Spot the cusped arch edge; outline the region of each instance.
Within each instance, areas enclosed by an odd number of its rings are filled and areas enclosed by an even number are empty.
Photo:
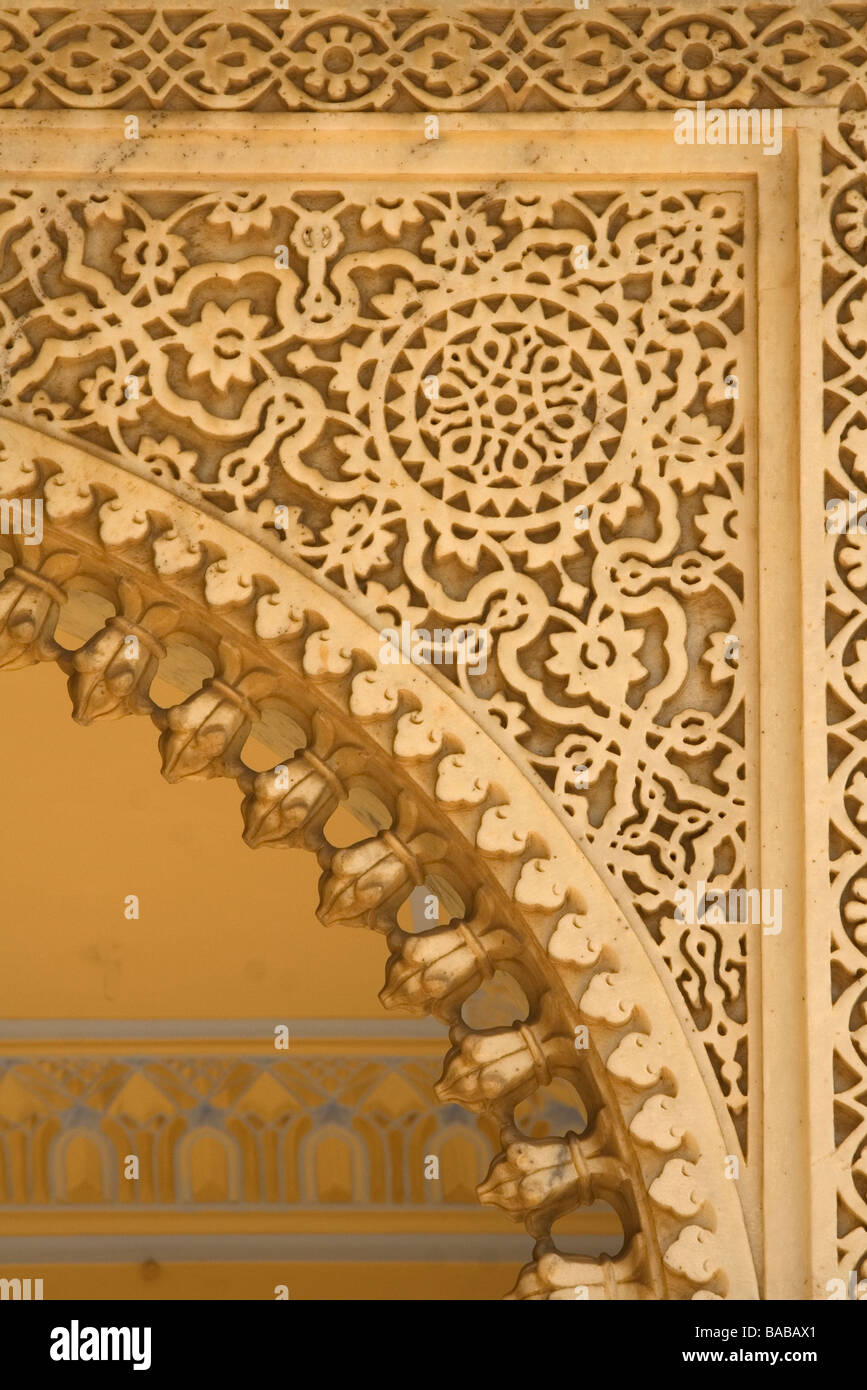
[[[323,707],[339,709],[363,743],[374,743],[420,802],[447,824],[477,870],[479,884],[495,881],[532,950],[544,986],[538,1008],[515,1039],[539,1085],[552,1065],[556,1071],[581,1026],[589,1030],[598,1083],[636,1182],[641,1231],[617,1261],[602,1260],[589,1279],[595,1297],[758,1297],[756,1278],[737,1182],[728,1181],[726,1139],[682,1017],[647,949],[551,807],[492,738],[450,694],[443,680],[416,666],[381,667],[378,634],[340,599],[260,543],[152,483],[89,453],[7,420],[0,438],[0,498],[43,497],[46,535],[72,553],[79,547],[111,568],[149,574],[179,605],[198,603],[218,627],[227,618],[265,668],[276,666],[316,693]],[[452,1049],[442,1084],[449,1098],[492,1109],[505,1123],[503,1165],[488,1180],[488,1189],[527,1186],[520,1170],[529,1146],[518,1144],[506,1103],[513,1071],[501,1055],[487,1077],[476,1053],[489,1045],[452,1019]],[[523,1193],[511,1205],[537,1237],[536,1261],[523,1271],[517,1294],[528,1297],[574,1297],[577,1263],[557,1253],[531,1197]],[[326,862],[325,917],[332,908],[348,866]],[[578,1201],[594,1190],[581,1151],[572,1154],[579,1176]],[[12,584],[26,586],[30,547],[21,546]],[[9,620],[8,604],[0,607],[0,621]],[[49,634],[43,656],[54,655]],[[449,1016],[428,1000],[429,1011]],[[33,546],[35,560],[47,547]]]

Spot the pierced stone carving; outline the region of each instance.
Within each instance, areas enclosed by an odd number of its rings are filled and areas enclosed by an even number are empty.
[[[5,669],[19,669],[40,661],[57,657],[59,650],[52,636],[60,608],[67,596],[60,583],[76,571],[78,564],[76,555],[60,552],[47,557],[44,562],[32,568],[22,563],[11,566],[0,585],[0,665]]]
[[[515,756],[552,791],[602,867],[612,865],[658,944],[707,1047],[745,1148],[747,957],[740,937],[675,921],[675,892],[700,877],[725,891],[745,874],[744,685],[727,636],[751,628],[741,552],[748,445],[746,418],[724,384],[733,370],[746,382],[742,193],[663,185],[656,191],[506,183],[449,188],[400,182],[393,198],[361,183],[332,191],[307,188],[280,202],[268,186],[237,193],[177,194],[12,189],[0,213],[8,270],[0,289],[14,335],[2,359],[7,407],[17,418],[110,451],[129,469],[189,498],[214,503],[374,609],[382,626],[468,627],[485,635],[485,662],[450,663],[442,670],[509,739]],[[226,716],[242,744],[248,727],[239,711],[205,709],[213,691],[170,717],[183,723],[163,736],[176,749],[189,721],[209,717],[199,742]],[[231,572],[217,563],[210,581],[233,593]],[[23,293],[39,302],[17,314]],[[64,294],[51,288],[62,264]]]
[[[186,110],[330,111],[555,111],[589,108],[663,109],[698,100],[718,104],[790,106],[835,96],[858,71],[864,5],[831,6],[808,0],[790,6],[710,6],[682,12],[673,5],[597,5],[587,12],[546,4],[422,7],[378,7],[346,0],[340,6],[312,8],[292,0],[289,10],[240,5],[188,12],[134,4],[117,9],[5,11],[0,29],[0,104],[8,106]],[[237,212],[229,200],[224,214],[229,221]]]
[[[425,723],[429,676],[402,672],[398,699],[387,717],[365,727],[348,713],[359,670],[377,668],[370,637],[361,623],[334,671],[327,662],[313,691],[304,675],[314,634],[320,651],[327,645],[322,619],[297,606],[291,636],[265,648],[256,637],[257,586],[245,583],[246,603],[221,593],[217,604],[207,582],[224,528],[198,517],[200,559],[194,575],[187,566],[169,582],[159,571],[159,539],[166,534],[165,493],[124,473],[67,449],[47,506],[49,525],[38,556],[78,554],[77,585],[112,593],[120,610],[134,585],[138,602],[151,611],[168,605],[179,615],[175,635],[194,632],[221,674],[174,709],[197,711],[182,731],[177,717],[151,710],[156,723],[182,739],[203,729],[219,710],[214,739],[192,743],[190,774],[236,776],[249,799],[252,774],[235,762],[239,720],[249,725],[260,689],[283,703],[325,767],[332,751],[341,770],[328,785],[347,789],[376,772],[376,786],[390,804],[391,828],[357,846],[335,851],[317,832],[324,874],[321,916],[363,922],[387,933],[392,952],[390,979],[416,978],[415,1006],[434,1006],[449,1022],[453,1047],[437,1090],[497,1119],[507,1145],[516,1142],[515,1106],[559,1075],[571,1080],[598,1138],[593,1154],[610,1161],[605,1171],[623,1173],[618,1197],[630,1247],[646,1251],[641,1268],[585,1262],[600,1296],[627,1295],[635,1282],[651,1297],[690,1297],[710,1282],[720,1296],[753,1287],[744,1237],[735,1238],[730,1265],[698,1270],[668,1254],[695,1216],[672,1210],[670,1183],[663,1183],[659,1202],[650,1191],[661,1170],[655,1150],[630,1133],[629,1125],[647,1092],[667,1096],[690,1094],[690,1114],[704,1110],[710,1122],[703,1136],[716,1157],[695,1160],[694,1140],[681,1156],[694,1162],[709,1191],[706,1219],[715,1222],[714,1199],[727,1208],[727,1221],[741,1219],[719,1174],[721,1147],[703,1085],[652,968],[647,981],[665,1020],[659,1033],[637,1033],[619,1017],[606,1018],[586,1050],[573,1046],[575,1004],[591,982],[587,973],[605,965],[607,980],[621,970],[628,995],[630,970],[649,971],[640,949],[592,877],[573,889],[565,862],[549,854],[537,831],[507,857],[479,849],[476,836],[493,806],[489,791],[465,812],[440,810],[436,801],[437,765],[449,758],[451,776],[462,752],[457,728],[448,752],[431,743],[423,760],[415,749],[403,759],[393,753],[408,696]],[[418,937],[401,931],[394,916],[399,905],[433,871],[470,908],[464,921],[451,921],[445,930],[467,943],[476,966],[488,959],[486,942],[506,960],[530,1003],[529,1018],[509,1029],[472,1030],[459,1017],[468,983],[481,984],[483,968],[470,977],[460,950],[438,958],[446,976],[417,975]],[[604,947],[601,955],[562,952],[557,965],[543,947],[569,903],[572,920],[582,920],[594,902]],[[252,569],[280,590],[282,563],[236,535],[231,546],[239,579]],[[555,1249],[549,1226],[566,1201],[566,1193],[549,1210],[532,1201],[525,1213],[538,1242],[539,1268]],[[618,1060],[626,1045],[640,1038],[645,1045],[639,1074]],[[191,510],[175,501],[168,534],[189,534]],[[504,759],[496,772],[500,806],[510,774]],[[590,1199],[586,1181],[567,1194],[577,1202]],[[650,1023],[656,1008],[643,988],[641,1006]],[[97,499],[113,492],[117,504],[108,516]],[[59,653],[60,665],[75,671],[76,653]],[[317,838],[309,818],[300,826],[308,843]],[[21,426],[6,425],[12,441],[23,445]],[[83,509],[88,475],[92,489],[90,510]],[[126,537],[118,534],[117,517],[128,517]],[[524,1275],[518,1292],[536,1288]],[[71,520],[66,500],[76,497]],[[168,757],[169,774],[180,764]],[[201,719],[197,700],[208,704]],[[556,1277],[544,1286],[556,1293]]]
[[[830,779],[830,881],[836,912],[831,931],[835,1116],[835,1136],[838,1157],[837,1246],[842,1278],[867,1275],[867,938],[865,901],[867,850],[867,782],[864,753],[867,706],[867,537],[861,517],[865,507],[864,439],[865,427],[860,381],[866,340],[863,328],[867,255],[865,176],[867,172],[864,108],[867,93],[862,85],[850,93],[851,105],[840,112],[838,141],[823,148],[824,195],[830,218],[830,234],[825,243],[824,286],[826,332],[825,412],[826,450],[825,500],[828,510],[825,527],[828,654],[828,763]],[[841,507],[843,520],[838,525],[834,509]]]
[[[74,672],[68,681],[75,719],[84,725],[101,719],[118,717],[128,712],[150,713],[151,705],[146,693],[167,650],[160,639],[172,631],[176,624],[176,615],[168,605],[146,608],[134,587],[124,582],[120,589],[123,611],[116,615],[76,653],[73,659]]]
[[[386,969],[386,985],[379,996],[386,1008],[407,1007],[448,1015],[500,967],[521,954],[520,937],[498,925],[493,903],[482,889],[476,898],[475,909],[471,922],[450,926],[436,927],[409,937],[401,932],[389,935],[389,944],[396,943]]]
[[[747,957],[740,940],[674,919],[667,897],[696,836],[734,860],[713,886],[737,882],[751,834],[741,715],[753,696],[724,638],[750,622],[755,595],[743,591],[743,489],[755,450],[741,406],[719,386],[754,358],[749,322],[712,298],[752,272],[742,253],[742,197],[704,183],[698,203],[674,185],[673,231],[682,249],[705,218],[685,276],[670,262],[653,278],[636,235],[633,301],[604,280],[646,213],[655,225],[669,214],[661,188],[630,192],[625,222],[609,230],[607,214],[625,190],[598,185],[601,211],[575,187],[496,188],[480,179],[463,191],[429,182],[380,194],[343,181],[325,206],[295,187],[280,205],[252,183],[197,201],[181,187],[168,210],[147,188],[92,194],[34,179],[20,181],[2,203],[14,279],[29,264],[27,309],[7,303],[0,341],[3,410],[59,438],[80,439],[183,496],[222,506],[390,621],[485,621],[494,637],[490,678],[447,672],[496,724],[518,759],[546,783],[600,862],[639,861],[638,907],[706,1044],[742,1140],[747,1093]],[[121,11],[7,11],[0,19],[0,104],[11,107],[196,110],[425,112],[673,110],[684,105],[841,108],[838,134],[824,145],[827,500],[861,498],[861,292],[865,257],[864,49],[867,5],[594,6],[591,13],[540,5],[382,11],[351,2],[316,15],[293,3],[289,15],[233,8],[177,14],[133,4]],[[864,570],[857,530],[827,537],[831,887],[836,914],[831,943],[840,1272],[867,1271],[864,1001],[863,627]],[[394,749],[424,761],[438,753],[436,792],[450,807],[482,809],[476,846],[506,859],[525,855],[530,828],[519,811],[489,804],[490,784],[470,757],[446,747],[435,721],[404,709]],[[652,674],[635,639],[662,592],[670,626],[664,640],[673,671],[684,664],[683,615],[723,598],[727,609],[686,664],[701,673],[702,699],[654,717]],[[670,411],[664,388],[651,413],[675,449],[651,442],[655,473],[629,465],[633,405],[667,374],[660,355],[686,348],[705,395]],[[7,574],[4,649],[10,665],[53,655],[51,592]],[[566,544],[581,498],[561,488],[559,406],[588,421],[568,462],[592,494],[595,465],[620,478],[574,551]],[[565,911],[545,947],[557,968],[605,966],[604,942],[593,920]],[[675,1097],[654,1093],[631,1117],[630,1132],[659,1155],[678,1148],[688,1122]],[[387,669],[354,674],[351,712],[373,726],[400,711],[399,684]],[[188,299],[162,350],[140,318],[214,271],[227,276],[222,294]],[[153,559],[165,576],[196,574],[201,559],[194,527],[153,537]],[[663,1075],[654,1050],[635,1031],[611,1051],[616,1074],[635,1085]],[[601,969],[580,998],[597,1031],[612,1025],[638,996],[603,982]],[[267,641],[296,634],[305,623],[290,601],[256,593],[256,634]],[[303,669],[319,681],[353,670],[340,638],[309,632]],[[100,513],[104,539],[149,535],[141,509],[115,498]],[[87,483],[59,474],[45,482],[58,518],[89,514]],[[229,603],[252,600],[230,560],[208,567],[205,592]],[[101,295],[133,317],[153,364],[131,360]],[[546,506],[550,538],[505,501],[519,477]],[[391,484],[429,509],[412,543],[387,499]],[[685,1237],[668,1263],[701,1274],[712,1264],[707,1239]],[[4,440],[10,491],[33,480],[32,460],[13,434]],[[641,531],[650,498],[676,494],[652,539]],[[532,595],[540,591],[562,626],[534,635]],[[544,1289],[566,1298],[571,1271],[546,1256]],[[309,439],[310,410],[333,412],[332,434],[319,447]],[[365,412],[372,371],[391,401],[376,423]],[[545,363],[529,415],[515,380]],[[105,352],[86,374],[76,361],[92,338]],[[614,773],[640,758],[636,797]],[[273,275],[276,232],[288,248],[282,283]],[[243,452],[263,422],[271,456]],[[74,390],[55,392],[56,367],[79,373]],[[186,372],[185,406],[159,410]],[[123,374],[142,373],[139,401],[126,399]],[[251,271],[283,289],[244,285],[242,250]],[[646,1252],[636,1243],[623,1273],[632,1280]],[[276,347],[276,322],[294,327],[298,339]],[[831,1144],[830,1104],[826,1130],[811,1141],[822,1156]],[[424,395],[423,371],[445,387],[435,400]],[[678,303],[692,282],[712,296]],[[572,258],[579,235],[589,251],[586,268]],[[629,729],[611,727],[627,702]],[[223,397],[233,418],[207,410]]]
[[[340,801],[345,799],[346,790],[339,776],[361,770],[363,762],[356,748],[340,745],[330,724],[320,716],[313,716],[313,744],[273,770],[257,774],[241,774],[241,783],[248,788],[243,808],[245,829],[243,838],[252,847],[280,845],[318,849],[322,842],[322,829]]]

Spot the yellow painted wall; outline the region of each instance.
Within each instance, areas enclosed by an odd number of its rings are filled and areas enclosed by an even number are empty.
[[[273,1300],[276,1285],[288,1286],[290,1300],[364,1301],[465,1300],[471,1301],[499,1299],[513,1286],[518,1271],[514,1264],[393,1262],[363,1263],[324,1263],[242,1262],[213,1262],[124,1264],[4,1265],[4,1278],[43,1278],[44,1301],[69,1299],[164,1300]]]
[[[314,918],[319,870],[314,856],[301,850],[249,849],[241,840],[240,790],[230,779],[170,786],[159,774],[158,732],[148,718],[133,717],[85,728],[73,723],[64,679],[53,663],[5,674],[0,705],[0,789],[3,967],[0,977],[0,1017],[226,1018],[388,1018],[378,1001],[387,952],[376,934],[349,928],[323,928]],[[124,898],[135,892],[141,901],[140,921],[124,919]]]
[[[0,1019],[375,1019],[387,1033],[392,1020],[378,1002],[387,953],[380,936],[349,928],[325,928],[314,919],[319,870],[313,855],[300,851],[247,849],[241,838],[240,790],[229,779],[171,786],[160,777],[156,729],[148,719],[132,717],[84,729],[73,722],[63,674],[52,663],[5,675],[0,703],[0,920],[3,942]],[[498,1298],[514,1284],[518,1264],[405,1262],[246,1262],[213,1259],[187,1262],[2,1264],[3,1277],[44,1278],[46,1299],[273,1299],[275,1284],[288,1284],[292,1299],[390,1300]],[[69,1233],[68,1214],[55,1207],[39,1212],[19,1210],[0,1219],[6,1235]],[[156,1219],[139,1212],[139,1227],[203,1230],[215,1224],[208,1214],[172,1211]],[[80,1233],[125,1233],[131,1224],[128,1211],[86,1209]],[[505,1215],[476,1209],[471,1227],[515,1232]],[[368,832],[347,815],[335,817],[336,839],[344,844]],[[7,1046],[23,1055],[64,1046],[27,1041]],[[124,898],[134,892],[141,901],[139,921],[124,918]],[[397,1209],[388,1229],[409,1230],[413,1222]],[[260,1224],[267,1232],[280,1223],[263,1213]],[[370,1215],[370,1229],[384,1229],[382,1216]],[[320,1212],[307,1214],[319,1230]],[[337,1228],[353,1229],[350,1215]],[[315,1054],[316,1042],[298,1044]],[[431,1044],[416,1043],[426,1056]]]

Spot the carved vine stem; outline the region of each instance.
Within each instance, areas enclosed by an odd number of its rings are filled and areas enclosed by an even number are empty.
[[[452,1046],[436,1089],[439,1098],[492,1114],[500,1126],[502,1145],[479,1195],[524,1222],[537,1244],[512,1296],[572,1298],[580,1285],[591,1298],[677,1298],[726,1296],[727,1276],[707,1259],[706,1243],[716,1218],[695,1184],[697,1144],[672,1118],[677,1086],[620,971],[620,962],[586,914],[582,893],[562,879],[540,836],[516,833],[513,808],[477,772],[456,738],[436,728],[396,679],[359,650],[345,650],[317,613],[277,603],[262,576],[243,579],[206,539],[196,551],[161,514],[59,474],[44,479],[25,464],[15,490],[44,492],[50,519],[39,547],[14,541],[15,560],[0,584],[0,666],[15,669],[53,658],[66,673],[75,717],[81,723],[146,712],[159,728],[163,773],[170,781],[230,776],[242,787],[246,842],[314,849],[323,868],[318,915],[325,924],[362,925],[384,933],[390,950],[383,1004],[436,1015],[448,1024]],[[568,1211],[597,1200],[609,1201],[623,1222],[623,1252],[613,1259],[569,1258],[557,1252],[551,1226]],[[573,1084],[588,1122],[584,1133],[529,1141],[515,1120],[518,1104],[557,1075]],[[513,975],[529,1000],[529,1016],[507,1028],[477,1030],[462,1021],[462,1004],[499,968]],[[182,702],[162,710],[147,690],[170,643],[193,644],[212,661],[214,674]],[[248,734],[269,704],[289,715],[302,735],[297,751],[269,772],[253,773],[241,760]],[[325,825],[340,801],[372,790],[388,808],[391,825],[357,844],[337,850],[326,839]],[[399,927],[396,913],[417,885],[445,883],[466,909],[446,924],[415,935]],[[75,590],[94,592],[114,605],[114,615],[75,652],[61,647],[54,635],[63,606]],[[272,629],[268,640],[259,631],[270,605]],[[575,1047],[575,1033],[588,1027],[589,1046]],[[581,979],[567,985],[557,958]]]

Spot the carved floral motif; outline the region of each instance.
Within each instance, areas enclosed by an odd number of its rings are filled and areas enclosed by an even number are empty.
[[[609,729],[592,702],[589,669],[613,707],[640,692],[632,727],[653,728],[652,693],[635,632],[660,587],[673,622],[696,596],[716,592],[723,557],[736,554],[737,514],[731,426],[682,408],[664,420],[672,458],[652,444],[653,486],[696,503],[691,543],[596,564],[639,517],[648,473],[624,476],[595,535],[593,570],[560,567],[554,605],[564,616],[542,650],[529,652],[522,588],[542,581],[529,562],[546,548],[503,500],[519,474],[551,504],[556,549],[570,502],[541,462],[562,447],[557,410],[592,407],[578,458],[623,468],[636,389],[641,342],[689,344],[699,319],[714,319],[722,359],[745,346],[735,324],[688,302],[681,331],[673,281],[658,275],[650,296],[600,317],[606,297],[593,290],[606,267],[592,258],[585,273],[567,264],[579,225],[598,242],[603,217],[568,193],[567,246],[555,246],[565,215],[538,194],[514,203],[513,228],[481,184],[462,201],[436,188],[300,209],[294,196],[275,215],[267,197],[252,187],[200,202],[197,214],[229,250],[258,245],[258,273],[273,279],[272,246],[280,233],[291,248],[283,298],[266,303],[230,269],[222,297],[189,297],[169,328],[176,355],[172,383],[188,378],[189,400],[219,389],[231,400],[230,424],[185,408],[160,419],[162,348],[152,347],[156,365],[129,360],[117,325],[99,317],[102,292],[128,308],[137,295],[146,314],[196,278],[182,214],[114,194],[82,199],[21,189],[0,205],[35,287],[28,338],[10,332],[20,310],[3,319],[4,393],[14,372],[25,373],[16,408],[84,440],[99,418],[116,420],[116,431],[94,439],[148,477],[272,521],[269,475],[279,478],[288,547],[330,562],[329,577],[414,612],[404,573],[436,581],[436,566],[454,557],[467,568],[492,553],[513,587],[502,597],[475,572],[476,597],[486,599],[510,688],[486,691],[488,706],[518,748],[529,750],[575,818],[588,798],[566,784],[569,763],[607,771]],[[0,104],[11,107],[418,111],[671,110],[682,104],[842,107],[838,139],[825,148],[828,495],[867,491],[862,464],[863,274],[867,259],[863,60],[867,5],[595,6],[591,14],[539,5],[405,12],[353,5],[328,10],[177,12],[170,23],[162,10],[5,12],[0,19]],[[864,1267],[867,1193],[865,1178],[865,772],[861,765],[867,684],[863,545],[853,536],[828,538],[832,885],[841,912],[832,930],[842,1271]],[[744,959],[706,927],[685,930],[664,912],[666,797],[644,767],[633,824],[618,825],[616,843],[641,861],[652,907],[646,918],[694,1015],[724,1024],[715,1063],[730,1105],[741,1115]],[[690,766],[718,758],[710,786],[687,783],[712,821],[715,794],[730,808],[743,750],[714,706],[696,702],[655,727],[657,765],[676,766],[683,791]],[[12,664],[52,655],[47,591],[7,575],[3,650]],[[434,497],[441,523],[425,550],[405,544],[391,512],[369,496],[386,477]],[[631,1120],[630,1133],[662,1154],[678,1148],[687,1122],[674,1097],[654,1093]],[[383,456],[361,416],[366,347],[395,403],[384,429],[398,459]],[[436,770],[444,801],[461,808],[485,803],[486,783],[462,754],[447,753]],[[594,924],[564,912],[550,940],[550,958],[598,962],[603,945]],[[68,400],[49,393],[48,378],[72,339],[102,345]],[[597,722],[546,748],[535,723],[539,692],[573,718],[581,704]],[[709,635],[705,678],[734,712],[740,678],[726,659],[721,629]],[[521,854],[528,830],[507,809],[487,808],[480,843]],[[617,1265],[586,1277],[608,1293],[623,1279],[642,1297],[645,1248],[639,1234]],[[242,428],[255,417],[280,454],[249,463],[237,437],[221,455],[206,435]],[[570,1297],[572,1272],[548,1252],[524,1280],[528,1296]],[[153,541],[156,563],[171,575],[197,568],[195,538],[171,530]],[[43,266],[56,270],[70,245],[90,286],[56,292],[40,322]],[[660,1074],[650,1048],[634,1033],[612,1053],[612,1064],[637,1082]],[[302,364],[271,371],[277,309],[311,346]],[[713,1264],[710,1238],[691,1228],[666,1263],[702,1276]],[[339,342],[346,305],[369,314],[368,336],[320,371],[326,341]],[[308,410],[322,408],[323,390],[344,429],[309,463]],[[389,288],[364,291],[350,264],[362,246],[392,268]],[[512,248],[530,283],[519,307],[490,283]],[[538,417],[514,394],[514,363],[523,351],[524,371],[551,358],[551,374],[537,373]],[[338,641],[310,635],[309,671],[348,669]],[[59,516],[88,510],[87,488],[61,479],[48,483]],[[258,600],[257,631],[273,637],[297,620],[264,595]],[[389,705],[389,685],[358,675],[358,708]],[[422,298],[453,286],[489,291],[449,297],[437,319],[420,311]],[[428,402],[416,378],[434,362],[450,393]],[[103,525],[131,533],[135,511],[107,502]],[[603,593],[617,601],[589,627],[582,604]],[[740,855],[741,822],[737,808],[718,833]],[[142,399],[126,400],[123,373],[144,369]],[[681,1170],[654,1188],[668,1200],[689,1180]],[[724,231],[728,287],[739,212]],[[513,390],[508,415],[488,389],[500,379]],[[232,574],[214,569],[206,583],[231,591]],[[714,267],[714,246],[705,240],[697,274]],[[99,239],[100,254],[84,263],[84,237]],[[664,307],[651,329],[638,303]],[[419,748],[420,730],[405,722],[406,746]],[[692,211],[676,208],[683,245]],[[306,505],[293,503],[293,484],[309,489]],[[509,331],[520,310],[527,341]],[[388,352],[393,336],[405,344],[404,358]]]
[[[828,665],[828,760],[831,790],[829,840],[832,894],[837,910],[831,928],[835,1115],[839,1180],[837,1245],[842,1275],[867,1274],[867,933],[864,928],[867,851],[865,724],[867,709],[867,575],[864,564],[865,537],[856,526],[841,535],[826,527]],[[854,106],[841,112],[838,140],[824,149],[825,199],[830,212],[832,234],[825,243],[824,289],[826,333],[825,421],[828,450],[825,478],[825,502],[854,500],[856,514],[864,509],[867,480],[864,469],[865,422],[859,381],[867,344],[864,307],[867,302],[867,236],[865,184],[865,109]]]
[[[45,488],[49,531],[30,557],[33,574],[59,556],[72,557],[77,592],[92,586],[144,634],[148,617],[173,609],[178,625],[163,641],[191,640],[208,652],[215,675],[169,711],[151,705],[151,717],[163,732],[164,758],[170,776],[235,776],[244,792],[248,831],[277,811],[267,838],[316,847],[323,868],[319,916],[382,931],[390,950],[386,992],[396,987],[402,1006],[435,1014],[448,1023],[452,1042],[437,1092],[497,1121],[505,1148],[535,1135],[516,1124],[515,1107],[540,1096],[555,1077],[568,1083],[595,1139],[572,1155],[579,1181],[541,1205],[532,1187],[509,1207],[537,1237],[536,1259],[520,1278],[515,1296],[548,1297],[587,1269],[597,1297],[692,1297],[708,1289],[718,1296],[755,1288],[748,1247],[732,1188],[721,1180],[721,1138],[708,1096],[664,989],[613,902],[583,861],[576,866],[565,831],[550,811],[541,816],[564,844],[552,855],[538,831],[516,837],[514,809],[500,784],[522,779],[492,745],[496,784],[468,775],[464,748],[451,723],[447,750],[426,731],[443,720],[429,705],[445,698],[427,677],[411,670],[383,689],[396,697],[354,716],[355,688],[370,689],[372,639],[362,620],[340,606],[340,628],[352,627],[352,641],[340,647],[317,610],[335,606],[311,579],[302,580],[266,550],[149,483],[65,444],[53,444],[51,488],[15,459],[31,431],[9,422],[0,481],[7,492]],[[559,1254],[549,1228],[560,1212],[593,1199],[586,1164],[612,1184],[627,1237],[622,1260],[602,1263]],[[285,711],[302,744],[263,781],[235,759],[242,726],[255,718],[263,691]],[[324,787],[342,798],[374,786],[390,827],[339,850],[322,831]],[[498,970],[507,969],[527,1000],[526,1016],[507,1028],[471,1028],[462,1017],[462,1004]],[[416,887],[425,882],[462,907],[442,928],[419,934],[403,928],[397,917]],[[680,1255],[686,1232],[708,1235],[726,1212],[725,1254]],[[251,572],[289,615],[275,640],[256,636],[263,600]],[[23,655],[38,661],[54,657],[72,675],[79,654],[52,646],[54,617]],[[302,765],[317,773],[313,798],[281,809],[275,797],[303,786]],[[582,1015],[590,1019],[591,1042],[578,1049],[572,1033]],[[658,1186],[662,1161],[679,1157],[697,1170],[669,1169]],[[690,1192],[708,1189],[700,1209],[678,1194],[687,1181]],[[0,601],[19,584],[14,565],[0,584]],[[99,650],[118,619],[109,617],[90,649]],[[668,1100],[664,1122],[645,1108]],[[620,1001],[641,997],[641,1019]],[[147,698],[139,690],[126,708],[140,711]],[[462,714],[464,733],[477,740],[479,729]],[[313,596],[317,612],[298,605],[301,592]],[[708,1156],[695,1154],[698,1128]],[[29,548],[12,538],[16,554]]]
[[[752,455],[743,412],[727,382],[747,375],[742,193],[664,184],[657,189],[499,183],[446,188],[404,182],[384,194],[362,183],[278,199],[268,186],[196,195],[15,187],[0,204],[0,302],[11,334],[0,350],[3,397],[14,416],[110,452],[128,468],[188,497],[214,503],[368,606],[379,623],[483,628],[489,637],[485,671],[456,663],[446,672],[511,744],[515,758],[553,790],[575,830],[595,848],[598,864],[616,863],[627,893],[660,947],[708,1048],[727,1103],[745,1138],[746,954],[741,935],[675,921],[674,893],[699,877],[726,889],[745,873],[744,687],[726,644],[732,632],[744,641],[755,594],[743,595],[741,533]],[[163,742],[174,758],[190,719],[201,725],[183,758],[204,738],[241,745],[248,727],[239,708],[204,709],[212,691],[173,716]]]
[[[135,5],[116,9],[5,10],[0,23],[0,104],[21,107],[112,107],[123,110],[406,111],[527,111],[596,108],[664,109],[699,100],[720,104],[785,106],[833,100],[860,67],[864,5],[823,6],[810,0],[791,6],[712,6],[679,12],[673,5],[595,5],[584,11],[546,4],[427,7],[360,5],[312,7],[291,1],[282,9],[261,5],[185,11]]]

